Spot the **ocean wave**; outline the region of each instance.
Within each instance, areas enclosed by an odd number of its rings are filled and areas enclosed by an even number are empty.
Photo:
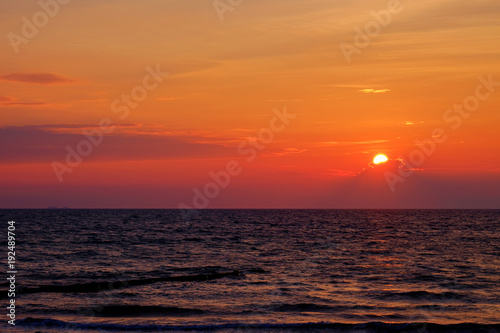
[[[137,279],[118,281],[107,281],[83,283],[67,285],[48,285],[29,288],[30,287],[20,288],[18,291],[19,294],[47,293],[94,293],[102,291],[106,291],[115,290],[144,285],[161,282],[198,282],[212,280],[227,277],[237,277],[243,274],[238,270],[234,270],[229,272],[202,274],[190,275],[157,277],[151,278]]]
[[[349,310],[363,310],[374,309],[374,307],[366,305],[356,305],[352,306],[336,305],[330,305],[309,303],[305,303],[291,304],[285,303],[279,305],[273,306],[273,310],[277,312],[317,312],[328,313],[344,311]]]
[[[92,309],[97,317],[126,317],[157,316],[182,316],[199,315],[205,313],[205,311],[199,309],[181,308],[173,306],[169,307],[163,306],[151,306],[129,305],[108,305],[99,308],[98,311]],[[85,312],[86,309],[80,309],[79,311]]]
[[[256,314],[269,313],[312,313],[335,314],[344,318],[358,321],[375,320],[373,321],[395,320],[403,321],[408,320],[409,316],[397,314],[404,311],[411,310],[422,310],[438,312],[459,312],[472,311],[474,308],[470,306],[460,305],[426,304],[422,304],[411,306],[397,306],[346,305],[333,305],[310,303],[273,303],[269,304],[247,304],[246,309],[236,308],[213,308],[209,309],[185,308],[169,305],[112,304],[103,305],[93,308],[69,307],[62,308],[58,307],[42,309],[25,309],[24,313],[36,316],[41,315],[50,315],[54,313],[63,314],[90,314],[99,317],[145,317],[149,316],[174,317],[192,316],[205,314],[216,315],[221,317],[237,315],[251,316]],[[412,319],[426,319],[413,316]],[[387,313],[384,315],[378,315],[375,313]],[[361,313],[356,311],[364,311]]]
[[[384,332],[418,332],[422,333],[426,332],[447,333],[480,333],[495,332],[500,329],[500,324],[476,324],[472,323],[450,324],[446,325],[430,323],[390,323],[376,322],[353,324],[323,322],[311,323],[264,323],[254,324],[238,323],[195,325],[146,325],[134,324],[130,325],[99,323],[80,323],[68,322],[47,318],[32,318],[30,317],[16,322],[18,326],[67,330],[71,329],[78,330],[82,330],[119,331],[123,332],[130,331],[142,331],[146,332],[151,331],[214,331],[241,330],[249,332],[253,330],[261,332],[264,331],[282,330],[284,329],[296,332],[304,331],[306,332],[322,330],[326,330],[330,332],[371,332],[375,333]]]
[[[380,293],[378,292],[373,295],[375,298],[383,300],[416,300],[439,301],[449,301],[454,300],[467,301],[471,302],[473,301],[464,295],[464,294],[456,292],[433,292],[422,290],[415,290],[417,291],[401,292],[386,292]]]

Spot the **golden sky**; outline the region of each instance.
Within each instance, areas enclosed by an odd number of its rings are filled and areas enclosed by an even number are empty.
[[[45,11],[37,1],[1,1],[0,6],[0,30],[4,35],[0,48],[0,186],[6,190],[0,196],[0,207],[46,207],[177,208],[181,202],[193,207],[193,195],[213,179],[209,175],[226,169],[228,161],[237,161],[242,170],[210,200],[207,207],[296,208],[390,208],[477,207],[498,208],[500,193],[499,123],[500,119],[500,2],[493,0],[350,1],[324,0],[227,1],[197,0],[75,0],[69,1],[43,0]],[[104,118],[115,129],[103,134],[102,141],[75,167],[67,165],[68,146],[75,150],[85,137],[82,131],[96,132]],[[238,146],[252,147],[251,143],[284,109],[290,116],[282,130],[273,132],[273,138],[264,144],[253,159]],[[417,167],[407,163],[421,140],[436,140],[435,129],[441,129],[446,136]],[[412,174],[389,187],[388,173],[398,174],[399,168],[411,169]],[[369,163],[379,152],[388,156],[392,163],[375,167]],[[133,92],[142,99],[127,105],[121,98]],[[61,174],[54,170],[55,161],[72,170]],[[345,56],[345,45],[359,50]],[[155,78],[150,74],[155,71],[163,73]]]

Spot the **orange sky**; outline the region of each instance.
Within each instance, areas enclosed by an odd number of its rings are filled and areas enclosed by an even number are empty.
[[[315,0],[244,1],[219,16],[211,0],[170,0],[120,1],[74,0],[65,4],[44,0],[54,17],[44,15],[38,1],[5,1],[0,3],[0,29],[5,37],[0,45],[0,187],[0,208],[63,206],[79,208],[177,208],[182,203],[193,207],[194,189],[202,189],[213,180],[209,174],[223,171],[229,161],[237,161],[241,170],[205,207],[256,208],[500,208],[499,108],[500,104],[500,20],[500,2],[492,0],[462,1],[435,0],[431,1]],[[82,140],[87,140],[81,131],[95,131],[104,118],[114,127],[75,168],[67,165],[67,146],[75,149]],[[251,162],[237,147],[270,126],[272,119],[285,110],[291,117]],[[408,160],[417,147],[416,141],[432,139],[435,128],[441,128],[447,137],[419,166],[402,166],[398,158]],[[374,19],[374,13],[390,13],[390,17],[347,62],[340,45],[355,45],[356,31],[363,31]],[[125,114],[121,97],[134,91],[148,94]],[[399,167],[416,170],[392,187],[387,181],[388,172],[398,175]],[[374,169],[368,164],[378,152],[386,154],[393,162]],[[480,101],[474,112],[455,113],[452,107],[475,100]],[[27,21],[42,20],[48,17],[32,36],[22,35]],[[73,171],[61,174],[54,171],[54,161]],[[158,69],[166,74],[144,81],[145,76]]]

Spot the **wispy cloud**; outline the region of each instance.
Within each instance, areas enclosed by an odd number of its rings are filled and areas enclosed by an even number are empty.
[[[377,144],[389,142],[391,140],[367,140],[365,141],[335,141],[319,142],[318,145],[321,146],[343,146],[356,145],[373,144]]]
[[[234,156],[235,152],[233,148],[228,148],[212,143],[202,144],[195,142],[193,137],[177,136],[147,135],[140,133],[133,134],[125,133],[114,133],[106,136],[101,145],[94,150],[90,159],[96,161],[141,160],[181,159],[225,157]],[[75,147],[83,140],[88,138],[81,133],[75,133],[57,130],[57,128],[71,130],[84,126],[85,125],[52,125],[9,127],[0,127],[0,156],[2,156],[2,164],[29,163],[50,163],[56,160],[64,160],[67,154],[66,146]]]
[[[32,83],[45,85],[52,84],[64,84],[73,83],[77,81],[75,80],[63,77],[59,75],[48,73],[11,73],[7,74],[0,75],[0,81],[8,81],[15,82]]]
[[[30,107],[30,106],[34,107],[49,106],[49,104],[42,102],[36,102],[22,101],[17,99],[13,97],[5,96],[0,96],[0,108],[13,107]]]
[[[354,176],[359,175],[359,172],[352,171],[348,170],[334,169],[326,169],[324,174],[327,176],[339,177]]]
[[[385,93],[391,91],[390,89],[374,89],[368,88],[370,89],[364,89],[358,90],[359,92],[366,93]]]
[[[403,121],[401,124],[405,125],[410,126],[418,124],[422,124],[425,122],[421,121],[416,122],[414,121]]]
[[[300,154],[307,151],[306,149],[292,148],[286,148],[282,149],[279,149],[279,151],[273,152],[266,155],[268,156],[284,156],[292,154]]]

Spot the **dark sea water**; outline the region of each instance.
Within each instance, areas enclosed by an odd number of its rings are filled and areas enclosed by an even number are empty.
[[[159,331],[163,330],[240,332],[500,332],[500,210],[202,210],[187,218],[176,210],[0,210],[4,233],[1,253],[6,274],[6,247],[7,221],[16,220],[17,291],[15,328],[7,324],[7,283],[1,282],[3,309],[0,331],[33,332]]]

